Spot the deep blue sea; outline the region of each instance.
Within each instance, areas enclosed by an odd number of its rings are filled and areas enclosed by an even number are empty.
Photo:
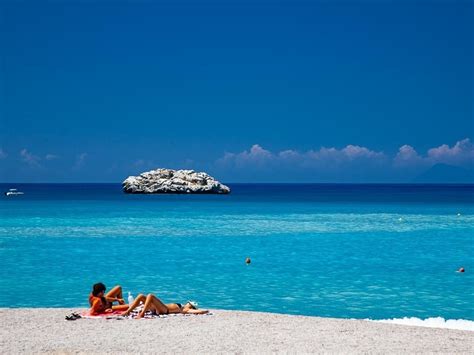
[[[231,195],[129,195],[122,193],[120,184],[0,184],[1,192],[14,187],[26,193],[22,196],[0,196],[0,307],[87,307],[87,297],[93,283],[103,281],[109,288],[118,283],[133,294],[154,292],[166,302],[182,302],[192,298],[205,308],[248,310],[333,317],[381,319],[405,317],[459,319],[474,320],[474,185],[361,185],[315,184],[230,184]],[[455,272],[460,267],[466,268],[465,274]],[[249,266],[244,263],[247,256],[253,261]]]

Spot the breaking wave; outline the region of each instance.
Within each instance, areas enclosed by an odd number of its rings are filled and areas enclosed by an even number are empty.
[[[435,317],[424,319],[413,317],[404,317],[400,318],[377,320],[370,320],[376,322],[387,323],[405,325],[426,327],[441,328],[453,329],[462,330],[474,331],[474,321],[467,320],[461,319],[445,319],[441,317]]]

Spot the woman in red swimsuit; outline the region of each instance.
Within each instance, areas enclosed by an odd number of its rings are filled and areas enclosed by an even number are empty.
[[[96,315],[105,313],[109,313],[115,310],[119,310],[120,311],[128,309],[128,305],[126,305],[122,295],[122,288],[118,285],[114,287],[105,295],[106,286],[102,283],[97,283],[93,285],[92,293],[89,296],[89,303],[91,307],[90,312],[91,315]],[[114,305],[113,302],[118,302],[118,305]]]

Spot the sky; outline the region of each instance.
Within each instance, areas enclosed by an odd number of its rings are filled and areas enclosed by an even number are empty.
[[[474,181],[473,48],[473,1],[388,0],[370,1],[136,1],[26,1],[0,0],[0,182],[120,182],[130,175],[160,167],[206,171],[225,182],[409,182],[434,179],[443,182]]]

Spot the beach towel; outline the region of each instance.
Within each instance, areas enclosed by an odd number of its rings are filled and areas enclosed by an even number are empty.
[[[80,313],[81,318],[88,319],[133,319],[137,317],[139,313],[143,310],[144,305],[142,304],[136,308],[127,316],[122,316],[123,311],[115,311],[108,313],[103,313],[92,315],[91,316],[90,309],[84,311]],[[165,318],[177,316],[191,316],[195,314],[174,313],[168,314],[157,314],[150,311],[147,311],[142,318],[143,319]],[[202,315],[212,315],[212,313],[208,313]]]
[[[80,313],[81,318],[88,319],[133,319],[137,317],[139,313],[143,310],[144,305],[140,305],[135,309],[127,316],[122,316],[123,311],[115,311],[107,313],[92,314],[90,309],[84,311]],[[147,319],[160,318],[165,318],[169,315],[160,314],[160,315],[154,313],[150,311],[147,311],[143,318]]]
[[[153,312],[149,311],[148,311],[144,313],[146,314],[141,318],[146,319],[161,318],[165,318],[171,315],[180,315],[178,314],[157,314]],[[144,306],[142,303],[141,305],[136,308],[131,312],[129,316],[123,317],[126,318],[133,319],[137,317],[139,313],[143,310]]]
[[[90,308],[80,313],[81,317],[81,318],[92,319],[101,319],[111,317],[118,317],[124,311],[117,311],[117,310],[107,313],[91,314]]]

